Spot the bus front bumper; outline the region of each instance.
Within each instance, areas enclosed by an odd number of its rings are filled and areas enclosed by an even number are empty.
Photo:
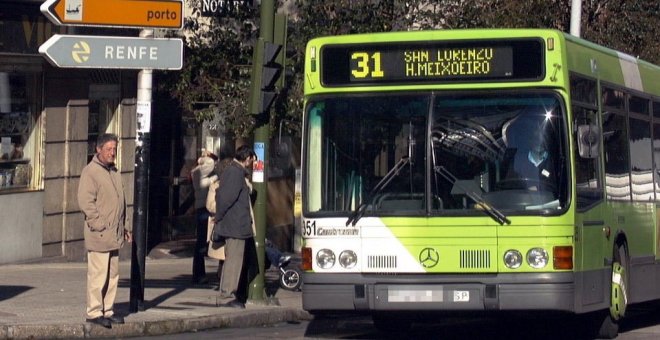
[[[560,273],[475,275],[377,275],[355,274],[327,274],[307,273],[303,274],[303,309],[311,312],[320,311],[404,311],[408,310],[429,311],[545,310],[560,311],[575,311],[574,273]]]

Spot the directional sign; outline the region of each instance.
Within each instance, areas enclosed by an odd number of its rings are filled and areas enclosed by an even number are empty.
[[[178,70],[182,68],[183,54],[183,43],[181,39],[162,39],[104,36],[59,35],[55,34],[39,47],[39,52],[43,55],[55,66],[65,68],[93,68],[126,69],[157,69]]]
[[[40,7],[41,12],[56,25],[125,27],[148,28],[158,28],[181,29],[183,25],[183,0],[47,0]]]

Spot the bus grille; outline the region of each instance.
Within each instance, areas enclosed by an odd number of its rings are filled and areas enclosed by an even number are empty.
[[[397,260],[396,256],[388,255],[371,255],[367,257],[367,268],[397,268]]]
[[[490,268],[490,250],[460,250],[460,268]]]

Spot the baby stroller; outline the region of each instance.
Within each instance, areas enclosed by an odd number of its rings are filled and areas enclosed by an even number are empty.
[[[282,264],[278,266],[279,276],[279,284],[282,289],[293,291],[299,291],[302,284],[302,273],[300,269],[300,263],[301,261],[299,257],[288,256],[290,257],[287,260],[282,262]]]
[[[278,278],[279,285],[282,289],[294,291],[300,290],[300,287],[302,283],[302,277],[300,267],[301,259],[291,254],[285,254],[280,251],[266,238],[265,248],[266,256],[266,268],[270,268],[271,264],[277,268],[279,277]]]

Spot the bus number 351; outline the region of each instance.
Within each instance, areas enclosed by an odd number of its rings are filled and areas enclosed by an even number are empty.
[[[311,236],[316,234],[316,221],[314,220],[307,220],[306,222],[305,220],[303,231],[304,236]]]
[[[351,60],[355,60],[357,63],[351,63],[351,71],[352,75],[356,78],[364,78],[368,77],[375,78],[379,78],[385,76],[381,68],[381,56],[380,52],[376,52],[370,55],[364,52],[356,52],[351,54]],[[371,59],[373,60],[373,68],[370,68],[369,60]]]

